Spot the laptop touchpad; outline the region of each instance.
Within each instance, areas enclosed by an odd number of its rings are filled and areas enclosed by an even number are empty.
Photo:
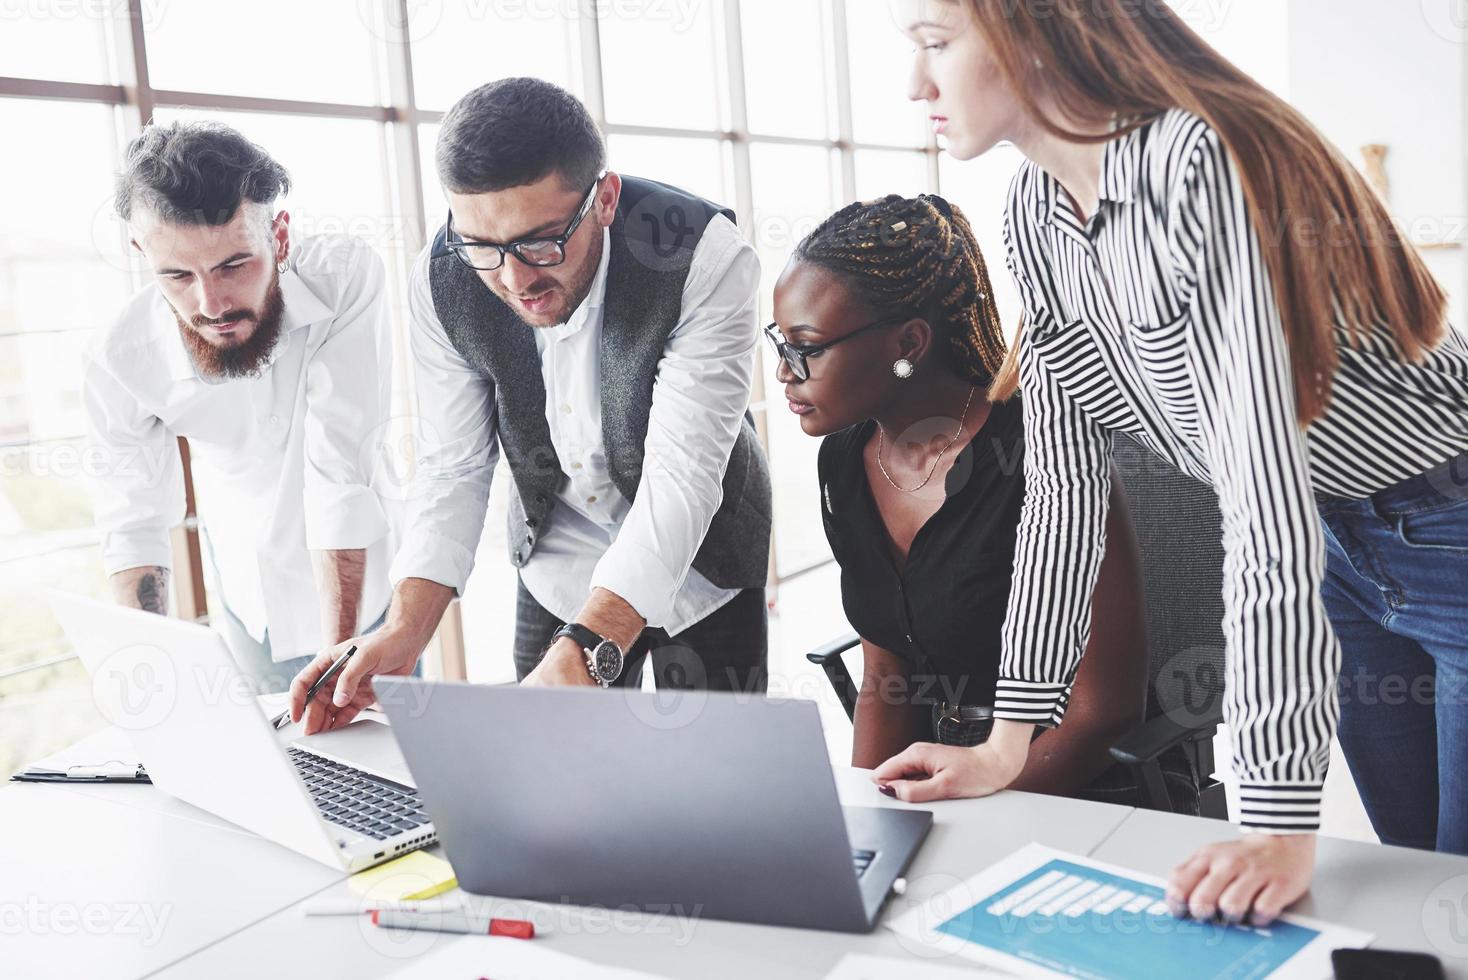
[[[341,730],[288,739],[288,743],[355,766],[402,783],[413,785],[408,769],[388,725],[369,718],[359,718]]]

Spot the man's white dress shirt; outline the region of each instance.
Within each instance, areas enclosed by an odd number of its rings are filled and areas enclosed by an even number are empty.
[[[682,295],[681,318],[668,339],[655,384],[642,474],[635,501],[628,501],[612,482],[603,441],[600,353],[610,240],[604,228],[602,259],[587,297],[562,326],[534,329],[546,394],[546,416],[555,450],[567,477],[535,552],[519,574],[536,602],[564,621],[572,621],[594,587],[605,587],[629,603],[649,624],[674,635],[705,618],[738,593],[712,584],[690,566],[722,501],[722,478],[749,402],[757,334],[758,258],[731,221],[721,215],[709,223],[694,251]],[[410,280],[411,353],[424,453],[420,458],[409,522],[391,572],[393,582],[416,576],[463,591],[482,531],[493,470],[499,455],[492,384],[456,351],[434,310],[429,280],[429,248],[416,261]]]
[[[176,436],[189,441],[198,512],[211,542],[225,603],[257,641],[268,631],[273,661],[318,652],[326,643],[310,550],[367,549],[367,565],[357,625],[363,629],[378,620],[388,602],[389,522],[372,484],[389,414],[391,345],[387,330],[382,262],[363,241],[344,236],[318,236],[295,243],[280,283],[284,304],[279,342],[258,377],[212,381],[201,378],[183,342],[174,313],[157,286],[149,285],[132,298],[120,316],[94,340],[86,357],[83,396],[94,450],[105,463],[96,483],[95,513],[106,574],[143,566],[172,567],[169,531],[185,517],[183,477]]]

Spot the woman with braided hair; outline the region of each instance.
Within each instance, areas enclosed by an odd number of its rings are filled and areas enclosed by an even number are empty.
[[[1468,854],[1468,703],[1454,694],[1468,682],[1468,339],[1447,322],[1445,293],[1360,173],[1301,114],[1218,54],[1163,0],[897,0],[896,18],[917,47],[907,95],[926,104],[951,156],[968,160],[1008,141],[1026,157],[1011,183],[1004,224],[1008,261],[1025,308],[1016,369],[995,394],[1023,393],[1026,485],[989,740],[959,756],[917,745],[873,774],[905,800],[988,795],[1024,773],[1034,727],[1058,725],[1094,624],[1092,593],[1107,547],[1113,433],[1121,432],[1217,491],[1222,519],[1225,713],[1243,837],[1202,847],[1174,869],[1166,896],[1174,914],[1268,923],[1309,888],[1331,739],[1336,733],[1375,830],[1384,842]]]
[[[777,375],[805,433],[823,437],[818,466],[825,529],[841,571],[842,605],[862,640],[864,667],[854,720],[853,765],[872,768],[920,741],[972,747],[989,733],[1023,484],[1023,434],[1019,402],[990,403],[987,392],[1006,350],[983,258],[964,215],[937,196],[892,197],[840,209],[800,243],[774,288],[775,323],[766,330],[779,355]],[[1075,685],[1067,726],[1040,735],[1015,786],[1034,791],[1131,804],[1136,789],[1127,770],[1111,764],[1107,747],[1142,717],[1146,685],[1145,651],[1127,640],[1142,631],[1137,559],[1130,525],[1118,500],[1109,529],[1113,543],[1101,573],[1090,652]]]

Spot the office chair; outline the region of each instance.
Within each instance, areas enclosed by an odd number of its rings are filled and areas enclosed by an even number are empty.
[[[1118,740],[1110,749],[1112,757],[1132,770],[1144,808],[1228,819],[1223,785],[1213,779],[1212,738],[1222,719],[1221,704],[1224,681],[1221,518],[1214,489],[1178,470],[1130,437],[1115,435],[1113,459],[1137,533],[1146,604],[1149,685],[1145,721]],[[850,719],[854,717],[858,688],[841,655],[861,643],[853,631],[808,653],[806,659],[822,668]]]

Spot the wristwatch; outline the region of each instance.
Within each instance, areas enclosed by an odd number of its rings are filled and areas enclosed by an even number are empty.
[[[570,637],[582,648],[589,674],[603,688],[608,687],[618,679],[624,667],[624,653],[615,642],[604,638],[580,624],[570,623],[559,628],[553,636],[553,643],[563,637]]]

